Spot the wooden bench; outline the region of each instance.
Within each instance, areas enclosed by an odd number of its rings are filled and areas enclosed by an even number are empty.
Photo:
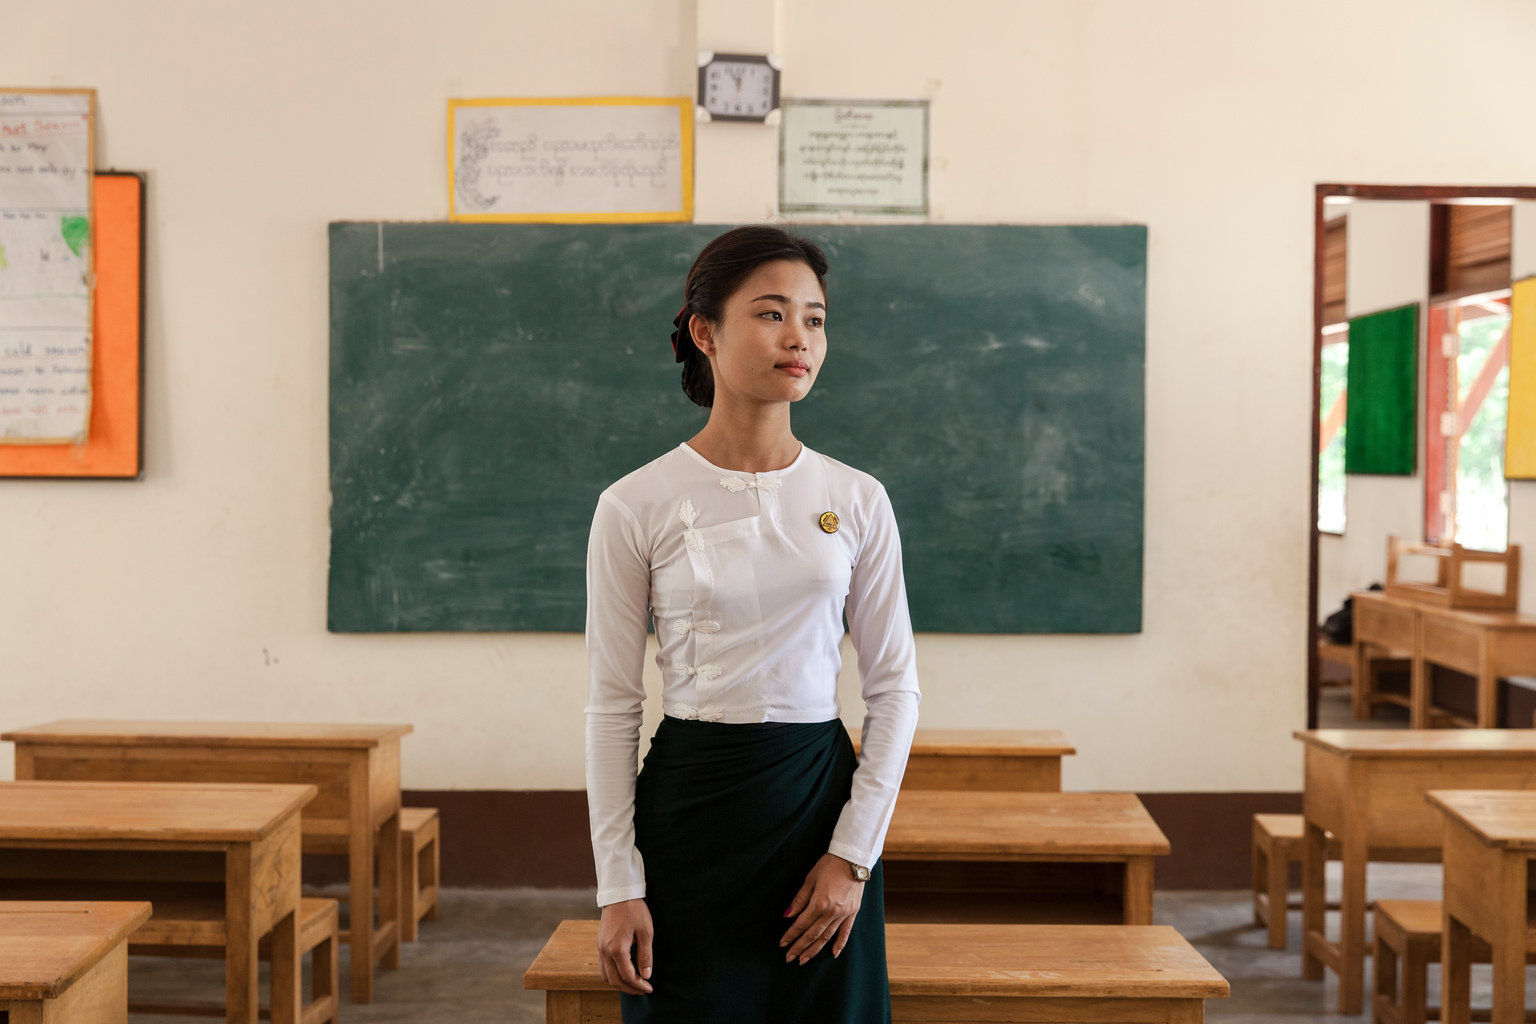
[[[1440,1008],[1427,1005],[1428,964],[1441,962],[1443,934],[1443,903],[1438,900],[1380,900],[1375,905],[1375,995],[1373,1005],[1373,1024],[1424,1024],[1427,1020],[1440,1019]],[[1471,963],[1491,963],[1491,950],[1487,942],[1473,936],[1470,951]],[[1489,1020],[1489,1010],[1473,1009],[1472,1020]],[[1536,1020],[1536,1013],[1526,1011],[1526,1020]],[[1536,953],[1527,957],[1527,963],[1536,963]]]
[[[1441,962],[1442,932],[1442,903],[1438,900],[1378,900],[1375,905],[1374,926],[1374,955],[1375,993],[1373,1001],[1373,1024],[1422,1024],[1430,1019],[1439,1019],[1440,1008],[1427,1005],[1428,964]],[[1489,963],[1490,951],[1486,942],[1474,939],[1472,946],[1472,963]],[[1474,1019],[1488,1020],[1487,1010]]]
[[[145,902],[0,902],[0,1019],[8,1019],[11,1024],[121,1024],[127,1014],[127,937],[150,917],[151,906]]]
[[[918,729],[914,736],[901,788],[909,790],[938,790],[1059,792],[1061,788],[1061,758],[1077,751],[1058,730]],[[851,735],[857,752],[861,738],[855,731]]]
[[[1288,941],[1287,910],[1301,909],[1301,902],[1289,900],[1290,864],[1300,864],[1303,858],[1305,819],[1301,814],[1254,814],[1253,819],[1253,906],[1255,927],[1267,927],[1269,948],[1285,949]],[[1330,839],[1330,858],[1338,860],[1339,850],[1337,840]]]
[[[424,919],[433,920],[437,919],[440,893],[440,818],[437,808],[406,807],[401,809],[401,823],[402,937],[404,941],[415,941],[418,936],[418,922]]]
[[[1392,535],[1388,540],[1388,553],[1385,592],[1389,597],[1412,601],[1432,607],[1501,611],[1513,611],[1518,605],[1520,570],[1520,545],[1509,545],[1505,552],[1490,552],[1468,549],[1455,543],[1445,546],[1405,542]],[[1469,585],[1464,578],[1464,568],[1471,564],[1496,565],[1502,569],[1501,589],[1496,591]],[[1398,573],[1403,555],[1433,559],[1436,579],[1432,582],[1404,581]]]
[[[298,956],[313,951],[310,1000],[302,1005],[299,1024],[339,1024],[339,906],[337,900],[305,897],[300,902],[297,947]],[[131,955],[207,958],[224,958],[222,909],[216,901],[199,906],[190,900],[170,904],[165,914],[158,912],[133,935],[129,948]],[[156,1002],[136,1001],[129,1003],[129,1011],[137,1014],[224,1017],[227,1009],[223,1003]],[[271,935],[260,941],[259,959],[271,960]]]
[[[1105,1021],[1180,1024],[1202,1022],[1205,999],[1227,997],[1229,984],[1173,928],[1161,926],[978,925],[887,924],[886,934],[893,1021],[1048,1021],[1064,1024]],[[620,1024],[620,994],[602,982],[596,956],[597,921],[563,921],[523,978],[525,989],[546,990],[546,1024]]]
[[[1319,679],[1320,685],[1327,686],[1334,685],[1345,686],[1351,684],[1354,665],[1354,651],[1352,645],[1334,643],[1320,636],[1317,641],[1317,647],[1321,670]]]

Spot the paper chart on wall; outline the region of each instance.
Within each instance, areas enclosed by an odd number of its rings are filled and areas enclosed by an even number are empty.
[[[0,444],[81,444],[87,439],[91,403],[92,231],[92,193],[94,94],[92,90],[0,90]]]
[[[692,99],[685,98],[617,97],[584,99],[498,99],[450,100],[448,113],[451,221],[627,222],[689,221],[692,217]]]
[[[784,101],[780,145],[779,207],[781,212],[925,215],[928,210],[928,102],[924,100],[797,100]]]

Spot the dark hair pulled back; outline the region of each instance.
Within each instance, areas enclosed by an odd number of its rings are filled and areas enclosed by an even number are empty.
[[[683,362],[682,389],[694,403],[703,407],[713,407],[714,383],[709,359],[692,344],[687,317],[698,316],[713,324],[720,323],[728,300],[754,271],[767,263],[782,261],[802,263],[811,269],[824,292],[828,261],[817,244],[770,225],[749,225],[732,229],[710,241],[694,261],[685,283],[685,309],[679,324],[677,341],[678,359]]]

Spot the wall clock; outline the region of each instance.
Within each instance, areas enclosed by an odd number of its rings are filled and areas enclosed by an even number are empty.
[[[756,55],[728,54],[700,51],[698,61],[697,118],[702,121],[715,120],[766,123],[777,123],[780,103],[780,58],[776,55]]]

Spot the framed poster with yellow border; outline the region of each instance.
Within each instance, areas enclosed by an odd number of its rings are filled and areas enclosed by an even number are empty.
[[[447,160],[449,180],[449,220],[465,222],[625,223],[692,221],[693,215],[693,99],[689,97],[596,97],[452,99],[448,105]]]

